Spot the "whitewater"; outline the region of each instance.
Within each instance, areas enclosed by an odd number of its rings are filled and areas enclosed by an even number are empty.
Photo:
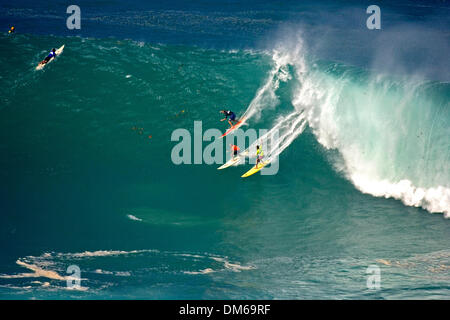
[[[258,121],[264,109],[274,108],[279,102],[276,92],[281,81],[295,81],[291,102],[295,111],[288,116],[276,120],[273,128],[265,135],[252,144],[246,151],[255,149],[257,144],[270,142],[267,159],[272,159],[280,155],[303,131],[306,124],[311,127],[319,143],[328,150],[337,150],[341,156],[332,160],[335,169],[341,172],[362,192],[378,197],[393,198],[408,206],[422,207],[432,213],[443,213],[446,218],[450,218],[450,127],[449,99],[434,96],[438,92],[448,92],[450,84],[428,81],[418,78],[396,77],[353,69],[336,63],[326,65],[325,70],[318,67],[322,62],[307,58],[307,50],[301,37],[289,39],[289,45],[279,43],[271,54],[273,65],[267,80],[258,91],[242,117],[247,121],[254,115]],[[280,131],[285,131],[276,141],[272,134]],[[307,122],[302,121],[306,114]]]

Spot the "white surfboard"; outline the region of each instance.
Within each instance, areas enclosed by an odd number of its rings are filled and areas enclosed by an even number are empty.
[[[241,158],[242,157],[237,156],[233,158],[232,158],[224,164],[218,168],[216,169],[221,170],[227,168],[240,162]]]
[[[36,68],[36,70],[41,70],[47,65],[55,59],[56,58],[51,58],[47,63],[43,64],[40,62]],[[56,57],[57,57],[63,52],[65,45],[62,46],[56,50],[55,51]]]
[[[230,166],[237,165],[241,160],[242,159],[248,155],[248,151],[245,151],[240,154],[239,154],[235,157],[234,157],[229,160],[224,164],[218,168],[216,169],[221,170],[230,167]]]

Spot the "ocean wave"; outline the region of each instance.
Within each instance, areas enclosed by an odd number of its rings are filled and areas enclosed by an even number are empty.
[[[289,78],[296,82],[291,103],[297,111],[306,116],[307,122],[319,143],[327,150],[338,150],[341,157],[331,159],[335,169],[341,172],[362,192],[378,197],[394,198],[409,206],[420,207],[434,213],[443,213],[446,218],[450,218],[450,175],[449,150],[450,120],[448,97],[450,88],[443,83],[429,82],[416,77],[410,78],[373,74],[371,72],[332,62],[316,61],[311,57],[307,57],[307,51],[300,36],[293,40],[282,42],[278,45],[273,56],[275,64],[290,65],[295,68]],[[303,131],[302,127],[297,134],[288,134],[284,147],[280,149],[280,153]]]

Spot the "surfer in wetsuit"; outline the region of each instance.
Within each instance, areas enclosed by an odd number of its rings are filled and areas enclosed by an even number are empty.
[[[229,110],[221,110],[220,112],[224,114],[225,116],[226,117],[222,119],[219,121],[223,121],[228,119],[228,124],[229,122],[230,126],[233,126],[233,122],[237,122],[235,113]],[[229,116],[229,120],[228,118]]]
[[[49,62],[47,61],[50,61],[51,58],[55,58],[56,56],[56,50],[54,47],[52,50],[46,58],[42,61],[41,60],[41,64],[45,64]]]
[[[257,168],[259,163],[260,163],[263,158],[264,154],[263,150],[262,149],[258,144],[256,147],[257,151],[256,152],[256,156],[257,158],[255,167]]]

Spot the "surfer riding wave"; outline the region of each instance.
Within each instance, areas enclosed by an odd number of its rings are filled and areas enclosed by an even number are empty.
[[[231,128],[238,120],[236,118],[236,114],[230,110],[221,110],[220,113],[223,113],[225,116],[226,117],[222,119],[219,121],[223,121],[228,120],[228,122],[230,125]],[[229,120],[228,118],[229,116]]]

